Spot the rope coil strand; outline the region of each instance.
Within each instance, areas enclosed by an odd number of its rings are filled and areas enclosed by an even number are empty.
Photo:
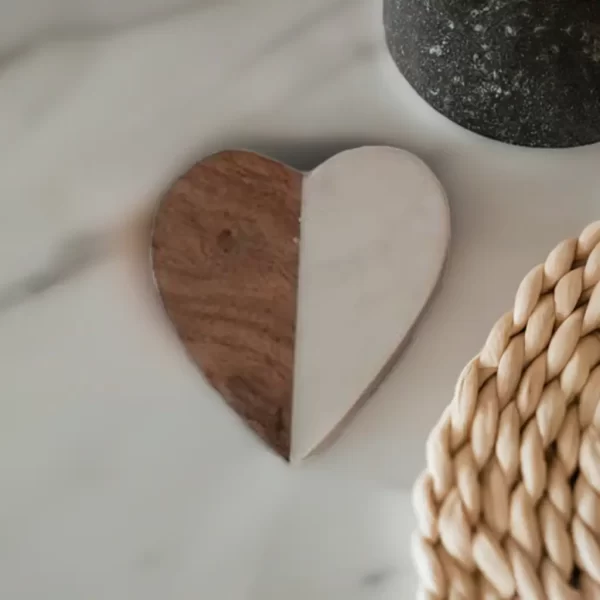
[[[453,398],[429,436],[426,447],[427,467],[415,484],[413,498],[418,525],[413,540],[413,553],[420,580],[420,597],[429,600],[600,600],[600,330],[600,221],[589,225],[577,239],[564,240],[550,253],[546,261],[529,272],[519,286],[512,311],[497,320],[480,354],[465,367],[458,381]]]

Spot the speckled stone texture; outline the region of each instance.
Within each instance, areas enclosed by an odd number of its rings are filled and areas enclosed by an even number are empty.
[[[455,122],[479,134],[513,144],[541,147],[565,147],[583,145],[600,141],[600,0],[384,0],[384,20],[388,47],[393,58],[406,79],[431,106]]]

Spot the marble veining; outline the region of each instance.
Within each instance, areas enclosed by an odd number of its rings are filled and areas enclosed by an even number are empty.
[[[16,281],[6,283],[0,290],[0,315],[14,306],[25,302],[33,297],[43,294],[56,286],[63,284],[83,271],[92,267],[103,258],[108,250],[102,238],[93,234],[68,239],[50,264],[44,266],[33,272],[26,274]]]
[[[218,600],[385,600],[415,597],[409,542],[413,523],[408,487],[424,463],[424,437],[448,400],[461,367],[479,349],[497,316],[504,311],[524,273],[556,243],[598,217],[598,146],[555,152],[511,148],[465,132],[430,109],[401,78],[385,50],[380,3],[369,0],[310,0],[294,3],[258,0],[254,2],[225,2],[92,33],[85,29],[36,38],[6,54],[0,66],[0,535],[0,597],[15,600],[136,600],[208,598]],[[342,149],[369,143],[401,146],[426,159],[448,192],[454,236],[443,284],[392,374],[334,447],[295,471],[264,449],[224,406],[186,358],[157,303],[149,271],[147,221],[162,190],[195,159],[215,149],[239,146],[267,152],[300,168],[310,169]]]

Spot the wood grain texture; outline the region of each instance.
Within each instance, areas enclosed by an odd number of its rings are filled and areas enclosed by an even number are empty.
[[[152,240],[152,260],[157,286],[166,311],[189,354],[226,401],[260,437],[285,458],[289,458],[290,441],[299,250],[302,174],[256,153],[229,151],[214,155],[198,163],[176,181],[163,198],[156,214]]]

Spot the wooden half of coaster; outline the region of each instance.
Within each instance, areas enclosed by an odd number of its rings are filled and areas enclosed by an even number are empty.
[[[283,456],[289,456],[291,417],[300,224],[301,174],[275,161],[249,152],[225,152],[210,157],[197,164],[175,183],[161,204],[155,220],[153,240],[153,262],[156,281],[167,312],[187,350],[222,396],[261,438]]]
[[[222,397],[267,444],[287,460],[300,461],[333,436],[383,379],[432,293],[441,273],[449,241],[449,212],[444,192],[434,175],[419,159],[404,151],[386,147],[368,147],[342,152],[307,175],[250,151],[225,151],[203,159],[177,180],[161,201],[155,219],[152,240],[152,261],[157,287],[166,311],[188,353]]]

